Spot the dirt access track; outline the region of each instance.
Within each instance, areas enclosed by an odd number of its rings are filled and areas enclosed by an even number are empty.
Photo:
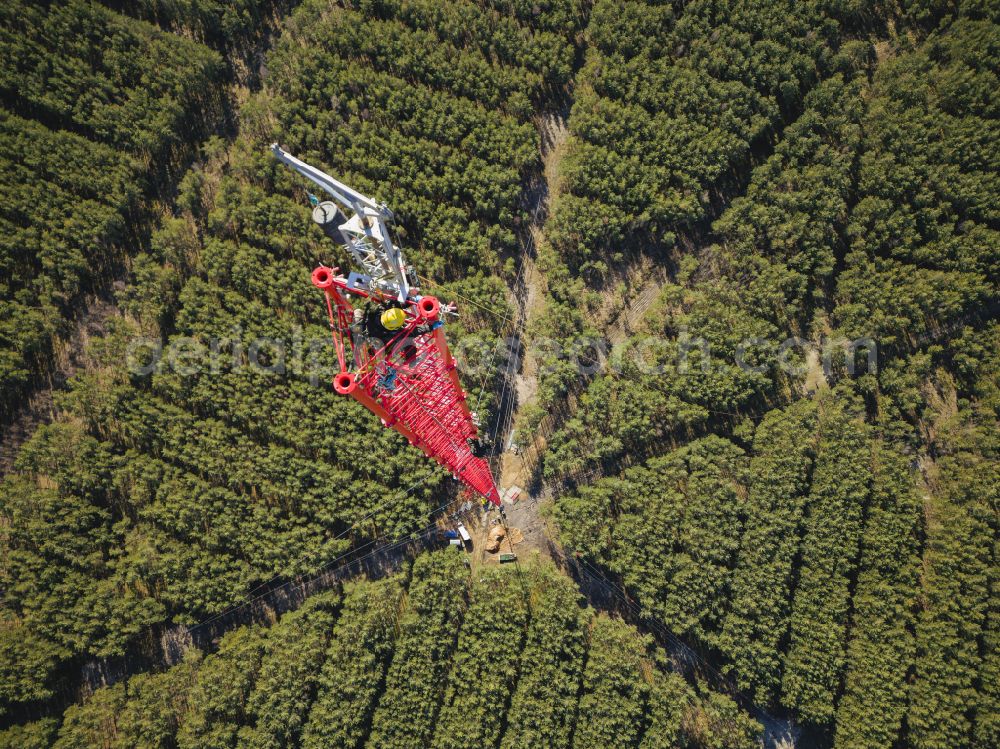
[[[491,554],[485,551],[489,529],[500,519],[498,510],[492,509],[485,513],[479,528],[472,529],[474,548],[474,564],[498,564],[500,553],[513,553],[522,559],[536,554],[551,557],[552,553],[545,522],[539,510],[544,497],[530,495],[527,488],[533,484],[536,462],[510,449],[510,434],[517,422],[520,409],[535,400],[537,388],[536,365],[530,351],[526,351],[518,371],[510,374],[511,399],[510,414],[498,432],[499,472],[499,486],[502,496],[515,488],[519,490],[516,501],[504,500],[503,505],[507,525],[511,532],[501,545],[499,552]],[[524,280],[512,290],[512,303],[517,312],[512,326],[516,336],[520,336],[534,317],[544,311],[544,284],[535,262],[536,249],[544,239],[543,228],[548,215],[553,192],[558,190],[558,162],[563,154],[568,133],[564,114],[547,114],[538,121],[542,152],[543,171],[540,189],[532,193],[532,223],[520,262],[519,276]],[[511,539],[517,540],[520,535],[524,539],[512,544]]]

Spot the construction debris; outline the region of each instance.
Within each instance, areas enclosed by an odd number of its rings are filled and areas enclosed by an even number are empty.
[[[504,528],[500,525],[495,525],[490,531],[487,537],[486,551],[490,553],[496,553],[499,549],[502,542],[506,535]]]
[[[524,541],[524,536],[522,532],[519,528],[513,528],[505,529],[502,525],[496,524],[490,531],[487,537],[486,551],[490,553],[497,553],[501,547],[505,545],[512,550],[513,546]]]
[[[503,492],[501,500],[509,504],[515,504],[519,498],[522,492],[521,487],[513,486]]]

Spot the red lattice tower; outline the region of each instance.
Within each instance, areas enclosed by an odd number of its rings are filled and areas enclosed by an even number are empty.
[[[496,505],[500,505],[500,497],[487,460],[474,454],[470,440],[477,439],[477,428],[466,402],[467,397],[460,384],[455,363],[445,339],[441,309],[438,300],[431,296],[419,296],[408,299],[404,306],[406,322],[397,334],[378,349],[370,342],[350,333],[354,310],[349,301],[351,295],[382,303],[395,297],[375,291],[359,289],[338,273],[338,269],[320,266],[312,274],[313,284],[325,293],[340,370],[332,380],[337,393],[350,396],[381,419],[383,425],[394,429],[430,457],[445,467],[464,484]],[[350,341],[352,357],[349,361],[346,341]]]

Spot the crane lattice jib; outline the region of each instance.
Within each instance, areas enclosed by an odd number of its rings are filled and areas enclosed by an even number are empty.
[[[348,321],[354,316],[348,295],[366,296],[372,301],[386,301],[378,292],[360,292],[349,288],[349,282],[333,268],[319,266],[312,274],[313,284],[326,294],[332,333],[342,370],[332,380],[337,393],[350,396],[380,418],[384,426],[393,428],[415,446],[447,469],[466,485],[496,505],[501,501],[488,463],[484,458],[475,456],[469,441],[477,437],[477,429],[458,378],[456,365],[445,339],[439,301],[431,296],[422,296],[405,306],[406,323],[390,341],[374,343],[358,335],[352,337]]]
[[[387,222],[393,217],[389,209],[287,153],[275,144],[271,149],[275,157],[324,189],[337,203],[317,203],[312,216],[331,238],[339,238],[359,269],[344,277],[337,269],[320,265],[312,273],[312,283],[325,294],[339,369],[332,382],[337,393],[349,395],[380,418],[384,426],[392,428],[456,476],[462,483],[498,506],[500,497],[487,460],[474,454],[471,441],[476,439],[477,429],[444,334],[441,306],[436,298],[419,294],[400,248],[391,241]],[[363,298],[371,305],[393,303],[403,308],[407,320],[390,341],[376,342],[363,335],[351,335],[355,311],[350,298]],[[344,211],[345,221],[336,226],[340,210]]]

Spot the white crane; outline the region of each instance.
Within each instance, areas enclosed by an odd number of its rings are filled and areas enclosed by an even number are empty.
[[[400,302],[405,302],[416,289],[417,284],[412,279],[413,269],[406,264],[401,250],[392,241],[387,224],[394,217],[388,207],[361,194],[327,174],[287,153],[276,143],[270,147],[275,157],[317,185],[334,198],[336,202],[324,201],[314,206],[312,217],[323,229],[327,235],[336,240],[335,232],[339,232],[340,239],[363,272],[351,271],[348,280],[350,289],[376,290],[395,295]],[[341,223],[341,208],[347,218]]]

